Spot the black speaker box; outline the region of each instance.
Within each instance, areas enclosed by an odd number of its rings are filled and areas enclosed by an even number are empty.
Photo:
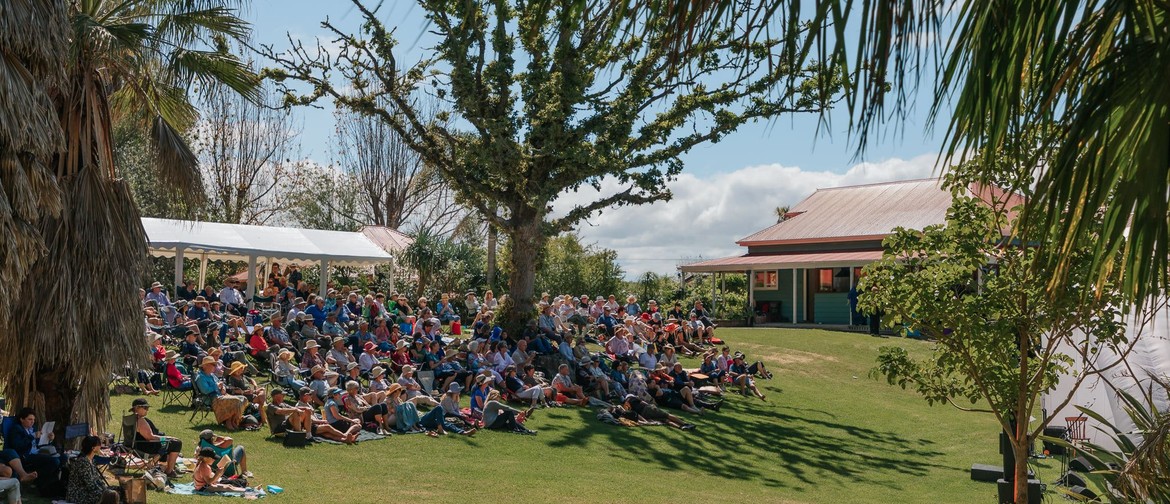
[[[1067,487],[1085,487],[1086,483],[1085,479],[1079,474],[1074,472],[1069,472],[1064,475],[1063,481],[1063,485]]]
[[[1014,484],[1003,479],[997,480],[998,488],[999,504],[1014,504]],[[1042,487],[1039,480],[1033,479],[1028,479],[1028,504],[1042,504]]]
[[[1043,435],[1047,437],[1062,439],[1067,441],[1068,431],[1067,427],[1059,426],[1051,426],[1044,429]],[[1066,451],[1065,447],[1046,440],[1043,443],[1043,448],[1050,456],[1064,455]]]
[[[1089,472],[1093,470],[1092,466],[1086,458],[1082,456],[1078,456],[1069,462],[1068,470],[1078,472]]]
[[[1095,493],[1088,489],[1083,486],[1069,486],[1068,491],[1086,498],[1090,500],[1094,499],[1097,497]]]
[[[988,464],[973,464],[971,468],[971,478],[973,481],[990,482],[996,482],[997,480],[1005,478],[1002,467]],[[1029,478],[1035,478],[1034,471],[1028,470]]]

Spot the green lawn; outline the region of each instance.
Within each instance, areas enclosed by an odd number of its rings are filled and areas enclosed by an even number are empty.
[[[762,382],[768,402],[733,395],[720,412],[691,418],[699,427],[688,433],[663,427],[619,428],[596,422],[593,411],[574,407],[540,410],[528,425],[540,432],[536,438],[484,431],[473,438],[450,436],[438,440],[415,434],[351,446],[317,445],[304,449],[288,449],[266,438],[266,431],[238,433],[234,437],[248,448],[250,467],[260,483],[282,486],[286,493],[271,497],[271,502],[381,502],[407,500],[431,502],[470,502],[508,498],[531,502],[648,502],[935,503],[993,503],[995,485],[971,482],[967,471],[973,462],[997,463],[995,420],[945,407],[929,407],[917,395],[866,377],[879,346],[899,344],[918,354],[929,351],[929,343],[816,330],[724,329],[718,334],[734,347],[766,362],[776,379]],[[151,417],[168,434],[181,436],[189,446],[204,425],[191,425],[184,410],[172,407],[153,411]],[[204,502],[208,499],[151,494],[151,502]],[[112,397],[114,411],[126,411],[132,396]]]

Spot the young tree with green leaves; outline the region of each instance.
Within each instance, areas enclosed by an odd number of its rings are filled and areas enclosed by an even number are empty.
[[[936,342],[934,353],[927,359],[913,360],[901,346],[882,347],[874,374],[902,387],[914,389],[930,403],[947,403],[966,410],[993,414],[1010,440],[1015,457],[1015,502],[1027,502],[1027,469],[1029,441],[1041,433],[1047,422],[1032,422],[1041,395],[1053,392],[1061,374],[1073,372],[1076,383],[1104,370],[1092,367],[1097,347],[1122,348],[1125,339],[1119,267],[1100,284],[1092,272],[1097,242],[1089,239],[1069,251],[1068,264],[1072,266],[1069,289],[1058,292],[1046,292],[1047,281],[1054,273],[1052,264],[1043,260],[1039,245],[1047,243],[1048,234],[1031,235],[1021,232],[1013,195],[951,176],[945,183],[955,196],[944,223],[919,230],[898,229],[884,241],[884,258],[866,267],[859,284],[861,311],[885,311],[884,324],[915,331]],[[1074,371],[1074,363],[1084,363],[1083,371]],[[1024,184],[1005,187],[1028,187]]]
[[[680,156],[696,146],[718,140],[746,122],[771,119],[787,113],[819,112],[833,103],[838,77],[815,66],[769,65],[771,55],[787,51],[788,39],[740,40],[724,30],[689,50],[685,70],[673,64],[666,43],[671,27],[648,21],[618,43],[614,35],[625,26],[624,10],[605,2],[492,0],[481,2],[419,1],[439,42],[430,54],[414,65],[397,58],[398,44],[377,13],[361,0],[352,0],[363,21],[361,34],[349,33],[328,20],[321,25],[335,36],[339,48],[334,55],[308,49],[290,38],[291,49],[281,53],[268,46],[260,51],[277,65],[267,75],[288,85],[287,105],[302,105],[329,98],[339,108],[379,118],[392,128],[454,187],[461,202],[474,208],[509,240],[509,294],[514,304],[509,317],[516,323],[531,316],[538,255],[549,237],[570,230],[583,219],[613,206],[642,204],[671,198],[666,184],[684,168]],[[590,186],[600,191],[608,179],[620,188],[555,216],[551,204],[567,192]],[[439,98],[443,110],[435,121],[426,121],[415,96],[423,90]],[[298,82],[310,85],[307,93],[296,92]]]

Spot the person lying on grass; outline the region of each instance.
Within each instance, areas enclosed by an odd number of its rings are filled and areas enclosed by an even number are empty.
[[[666,408],[677,409],[691,413],[698,414],[702,414],[701,409],[696,406],[694,402],[692,393],[689,387],[685,387],[680,391],[676,391],[663,385],[663,382],[669,383],[669,376],[664,374],[664,368],[659,367],[655,372],[651,379],[647,381],[647,392],[658,406]]]
[[[616,417],[623,417],[635,421],[647,421],[660,422],[682,430],[693,430],[695,426],[674,415],[664,412],[654,405],[632,395],[625,396],[622,404],[611,409],[611,413]]]

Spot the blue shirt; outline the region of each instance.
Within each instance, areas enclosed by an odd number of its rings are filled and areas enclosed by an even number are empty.
[[[614,328],[619,322],[611,315],[603,315],[597,319],[597,323],[602,324],[606,326],[608,331],[612,332]]]
[[[195,320],[207,320],[209,317],[208,311],[201,307],[196,306],[188,309],[187,314],[188,318]]]
[[[201,371],[196,377],[194,383],[195,386],[201,394],[215,397],[219,395],[218,379],[213,375]]]
[[[325,309],[319,308],[315,303],[305,309],[304,313],[311,315],[314,320],[314,325],[319,328],[323,328],[327,313]]]

